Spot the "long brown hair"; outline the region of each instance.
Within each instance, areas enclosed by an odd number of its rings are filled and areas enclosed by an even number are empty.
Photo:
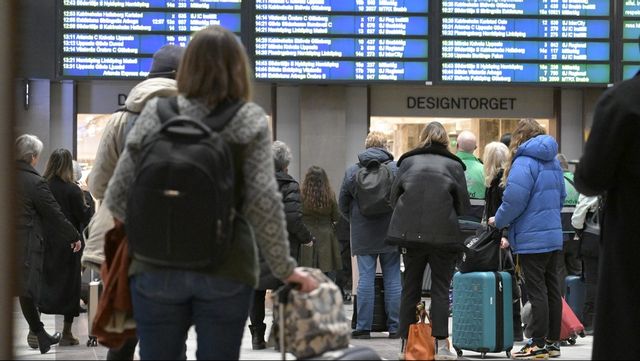
[[[326,208],[331,206],[335,199],[335,195],[330,185],[327,174],[324,169],[318,166],[311,166],[308,170],[301,186],[301,197],[303,206],[307,208],[318,209]]]
[[[537,136],[546,134],[545,129],[534,119],[527,118],[520,120],[516,128],[513,132],[511,137],[511,141],[509,149],[510,153],[509,161],[507,163],[501,183],[501,186],[506,186],[507,179],[514,159],[517,151],[520,146],[528,140]]]
[[[225,100],[240,100],[249,101],[251,96],[251,86],[249,66],[249,62],[244,48],[234,33],[220,26],[214,25],[197,31],[188,45],[180,65],[176,79],[179,92],[189,98],[196,98],[202,100],[209,106],[213,106]]]
[[[420,147],[427,147],[434,143],[439,144],[443,146],[448,147],[449,143],[449,139],[446,130],[442,124],[434,121],[425,126],[421,132],[419,138],[420,143]]]
[[[61,148],[59,148],[53,151],[47,162],[43,177],[48,181],[57,176],[67,183],[74,183],[73,162],[72,156],[69,150]]]

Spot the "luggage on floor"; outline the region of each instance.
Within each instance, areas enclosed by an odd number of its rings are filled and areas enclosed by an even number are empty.
[[[421,301],[416,308],[416,314],[417,322],[410,325],[406,344],[403,348],[404,356],[404,360],[433,360],[435,352],[435,339],[432,335],[431,321],[428,314],[424,301]]]
[[[374,303],[373,316],[371,328],[370,332],[384,332],[388,331],[388,327],[387,322],[388,320],[386,312],[384,297],[384,280],[382,274],[376,274],[374,282]],[[356,330],[357,322],[357,294],[353,298],[353,310],[351,324],[352,329]]]
[[[569,275],[565,279],[565,290],[564,294],[566,301],[569,306],[580,320],[582,319],[583,312],[586,295],[586,290],[584,281],[578,276]]]
[[[90,280],[88,288],[88,301],[87,308],[88,330],[89,338],[87,342],[87,347],[95,347],[98,345],[97,341],[97,337],[93,335],[92,329],[93,325],[93,321],[95,317],[97,311],[99,299],[102,293],[102,282],[99,277],[99,273],[94,271],[93,269],[88,269],[84,272],[89,272],[90,276]]]
[[[562,316],[560,337],[561,341],[565,341],[572,345],[574,345],[578,336],[585,337],[584,331],[584,327],[564,298],[562,298],[563,305],[562,310]]]
[[[328,351],[340,350],[348,347],[351,335],[351,329],[344,313],[342,296],[339,287],[318,269],[310,268],[304,268],[319,284],[318,288],[309,293],[303,293],[298,291],[290,284],[283,286],[275,292],[273,299],[273,311],[274,327],[271,335],[279,345],[284,360],[285,352],[290,352],[298,359],[308,358],[321,355]]]
[[[313,360],[381,360],[380,356],[372,349],[368,347],[362,346],[350,346],[342,349],[331,351],[326,352],[319,356],[313,357]]]
[[[488,353],[506,351],[508,357],[510,357],[513,346],[512,283],[510,274],[506,272],[473,272],[464,274],[457,272],[453,279],[453,345],[460,357],[463,349],[480,352],[483,358]]]

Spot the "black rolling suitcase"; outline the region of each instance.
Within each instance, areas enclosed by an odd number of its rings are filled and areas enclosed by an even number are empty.
[[[384,299],[384,280],[382,274],[376,274],[374,282],[374,310],[373,319],[370,332],[388,332],[387,317]],[[357,295],[353,297],[353,312],[351,324],[352,329],[356,329],[357,319]]]
[[[90,273],[89,291],[87,309],[88,329],[89,337],[88,335],[87,347],[96,347],[98,344],[96,335],[95,337],[92,331],[93,325],[93,321],[95,317],[97,310],[99,299],[101,295],[103,289],[103,285],[98,273],[92,269],[89,268],[87,269]]]

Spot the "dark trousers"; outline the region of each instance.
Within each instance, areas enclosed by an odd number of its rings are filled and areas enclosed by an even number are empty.
[[[432,281],[431,292],[431,306],[432,336],[443,339],[449,336],[448,324],[449,310],[448,301],[449,291],[456,261],[458,257],[457,252],[443,249],[408,248],[403,255],[405,269],[404,282],[401,299],[399,332],[402,338],[408,338],[409,325],[416,322],[416,306],[421,300],[423,276],[426,266],[430,264]]]
[[[347,291],[351,294],[352,286],[352,272],[351,253],[350,240],[339,240],[341,257],[343,268],[337,272],[336,279],[336,284],[340,287],[343,294]]]
[[[40,319],[40,315],[33,299],[29,297],[24,297],[20,296],[19,300],[22,312],[29,326],[31,332],[36,333],[42,330],[44,326]]]
[[[249,316],[250,318],[251,325],[254,326],[262,325],[264,323],[265,315],[265,302],[266,290],[255,290],[254,293],[253,301]]]
[[[562,262],[560,251],[535,254],[520,254],[519,258],[527,291],[527,295],[532,307],[532,321],[530,325],[534,342],[539,346],[543,346],[546,339],[556,341],[560,339],[560,330],[562,315],[562,283],[561,276],[558,271],[558,263]]]
[[[593,327],[593,322],[595,314],[595,303],[597,291],[599,272],[599,261],[598,257],[583,257],[586,294],[582,318],[583,325],[587,328]]]
[[[582,272],[582,264],[581,260],[579,256],[579,241],[573,239],[574,233],[565,234],[562,253],[561,260],[558,265],[562,281],[569,275],[580,276]]]
[[[106,360],[133,360],[134,358],[135,349],[138,343],[138,339],[134,337],[127,340],[125,342],[120,348],[116,349],[109,349],[107,353]]]

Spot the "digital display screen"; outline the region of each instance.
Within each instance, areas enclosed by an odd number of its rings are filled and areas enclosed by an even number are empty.
[[[285,81],[290,80],[315,82],[346,81],[388,81],[423,82],[429,79],[428,63],[429,53],[429,1],[408,0],[256,0],[255,25],[255,76],[257,80],[270,81]]]
[[[238,34],[241,32],[241,0],[62,0],[60,44],[60,63],[62,77],[135,78],[142,78],[148,75],[152,54],[165,44],[171,44],[186,47],[192,33],[211,25],[220,25]]]
[[[611,4],[609,0],[451,0],[442,2],[442,34],[440,47],[442,58],[440,70],[442,82],[566,83],[605,84],[611,82],[611,26],[610,22]]]
[[[624,0],[623,2],[622,15],[622,41],[622,79],[629,79],[635,76],[640,69],[640,0]]]

